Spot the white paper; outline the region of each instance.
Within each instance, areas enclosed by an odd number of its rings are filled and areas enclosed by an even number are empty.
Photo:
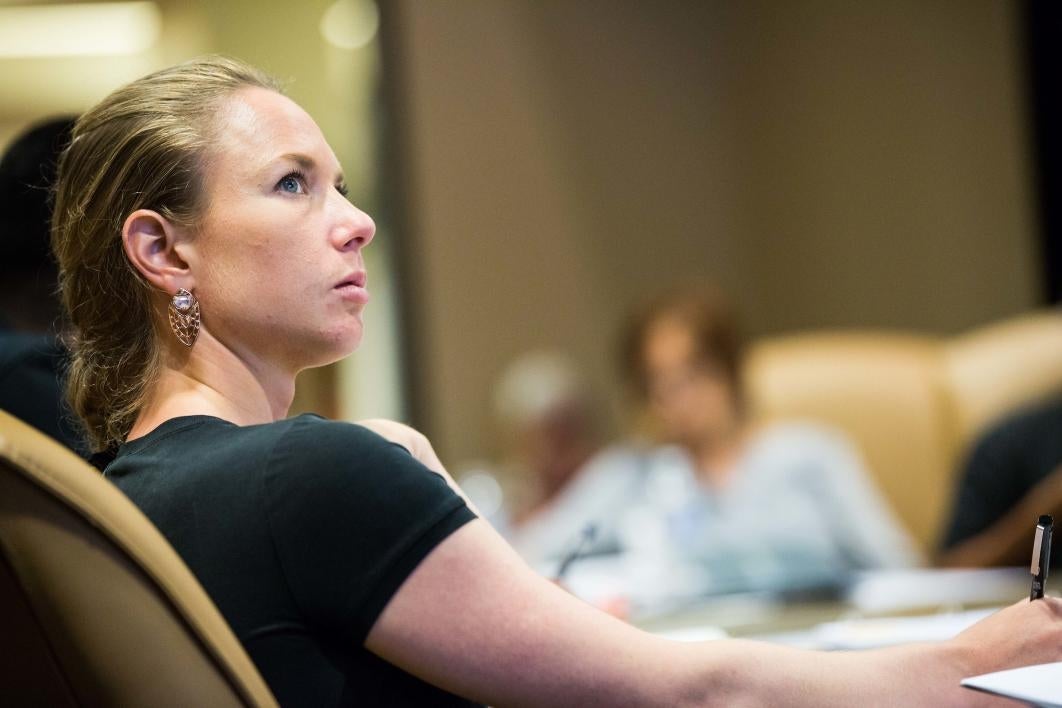
[[[816,644],[819,648],[838,650],[852,650],[876,648],[916,642],[948,640],[999,609],[993,608],[923,616],[871,618],[836,621],[822,624],[811,630]]]
[[[964,687],[981,690],[990,693],[1023,701],[1044,708],[1062,708],[1062,662],[1056,662],[991,673],[964,679],[961,683]]]
[[[1028,567],[1020,568],[967,569],[926,569],[920,568],[870,571],[860,574],[850,591],[847,600],[856,609],[863,612],[877,614],[906,611],[906,609],[967,606],[999,603],[1008,597],[1016,600],[1028,595],[1030,578]]]
[[[696,626],[653,632],[658,636],[675,641],[688,642],[698,642],[725,639],[729,637],[728,633],[720,627],[709,625]]]

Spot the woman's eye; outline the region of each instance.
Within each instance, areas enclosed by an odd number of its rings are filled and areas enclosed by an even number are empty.
[[[277,187],[282,191],[297,194],[303,192],[303,182],[301,176],[293,173],[285,176],[278,182]]]

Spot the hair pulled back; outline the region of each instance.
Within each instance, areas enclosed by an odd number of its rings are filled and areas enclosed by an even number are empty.
[[[193,227],[206,206],[202,171],[217,127],[215,117],[224,98],[243,87],[259,87],[280,92],[278,82],[257,69],[232,58],[212,56],[189,61],[145,76],[113,92],[76,121],[70,143],[59,161],[51,234],[52,247],[59,266],[61,297],[71,325],[70,344],[72,357],[67,376],[67,394],[74,412],[81,418],[94,449],[105,449],[124,441],[160,368],[161,346],[152,307],[153,289],[128,262],[122,243],[122,227],[128,215],[139,209],[151,209],[178,225]]]

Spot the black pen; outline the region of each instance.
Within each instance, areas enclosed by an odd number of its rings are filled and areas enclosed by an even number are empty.
[[[565,556],[561,562],[555,577],[556,582],[562,580],[571,565],[584,554],[587,548],[596,536],[597,528],[596,524],[590,523],[582,531],[579,540],[574,548]]]
[[[1030,600],[1041,599],[1044,595],[1044,590],[1049,571],[1051,546],[1053,527],[1053,518],[1049,515],[1043,515],[1039,517],[1035,532],[1030,571],[1033,577],[1031,591]]]

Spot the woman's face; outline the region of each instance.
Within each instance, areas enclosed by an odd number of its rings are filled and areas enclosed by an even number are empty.
[[[332,362],[356,349],[362,335],[362,311],[368,301],[362,250],[372,239],[376,228],[371,218],[346,200],[339,163],[313,119],[290,99],[263,88],[244,88],[227,98],[217,118],[216,143],[204,168],[207,208],[186,255],[203,313],[203,328],[234,352],[295,370]]]
[[[643,352],[649,407],[651,412],[661,425],[663,434],[672,441],[687,445],[696,445],[716,438],[731,431],[736,421],[732,384],[720,368],[702,360],[698,353],[693,334],[683,322],[670,319],[661,319],[648,327],[643,342]]]

